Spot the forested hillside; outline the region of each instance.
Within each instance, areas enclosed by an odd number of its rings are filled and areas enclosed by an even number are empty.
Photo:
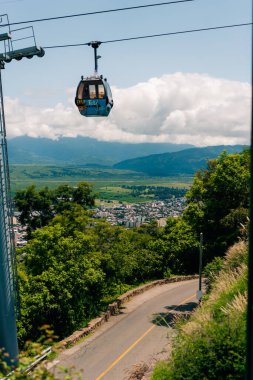
[[[239,153],[246,147],[239,145],[235,146],[218,146],[199,148],[193,148],[182,150],[178,152],[158,154],[154,154],[149,156],[130,159],[120,162],[114,165],[114,168],[119,169],[131,170],[144,173],[150,176],[163,176],[186,175],[193,175],[198,170],[202,170],[206,168],[208,160],[217,157],[222,151],[226,151],[228,153]]]

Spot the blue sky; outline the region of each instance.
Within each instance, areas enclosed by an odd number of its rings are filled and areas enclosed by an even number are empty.
[[[93,50],[87,46],[72,48],[46,50],[46,55],[40,59],[36,57],[31,60],[14,61],[6,65],[3,75],[4,93],[7,98],[6,106],[7,120],[10,126],[10,136],[24,134],[54,138],[64,135],[74,136],[81,134],[105,140],[132,141],[164,141],[189,142],[189,134],[199,144],[209,145],[213,143],[241,143],[249,139],[249,114],[246,115],[242,125],[241,116],[247,113],[250,90],[249,86],[251,75],[251,33],[250,26],[232,29],[100,45],[99,54],[103,56],[99,63],[99,72],[107,77],[116,95],[116,105],[109,120],[88,120],[79,116],[71,100],[81,75],[90,75],[93,71]],[[33,24],[38,46],[46,46],[87,42],[94,40],[105,40],[215,26],[251,22],[251,0],[196,0],[191,2],[129,11],[37,23]],[[57,16],[154,3],[159,1],[143,0],[97,0],[89,1],[77,0],[73,2],[68,0],[0,0],[1,14],[8,13],[10,22],[15,22]],[[201,118],[202,122],[197,131],[192,130],[185,133],[186,123],[193,126],[198,106],[205,96],[206,115],[198,115],[197,123]],[[210,118],[210,108],[219,113],[219,103],[227,117],[209,123],[215,126],[208,135],[208,126],[203,126],[203,120]],[[185,92],[196,91],[199,85],[203,86],[203,94],[196,95],[196,106],[188,104],[186,108],[181,106],[186,103]],[[152,100],[161,104],[161,109],[157,108],[150,115],[144,115],[150,102],[150,87],[159,94]],[[165,98],[160,98],[159,87],[162,82],[162,88],[179,85]],[[141,111],[141,115],[132,103],[132,99],[143,100],[146,95],[149,99],[137,105]],[[217,123],[224,123],[224,133],[219,136]],[[231,88],[235,91],[231,104],[223,109],[231,98]],[[210,98],[210,87],[216,86],[215,94]],[[233,119],[231,112],[237,102],[238,106]],[[183,129],[178,131],[180,136],[175,138],[177,128],[183,125]],[[172,107],[170,99],[180,98]],[[45,119],[43,115],[48,112],[50,116]],[[217,105],[217,93],[221,97]],[[165,112],[166,101],[170,102]],[[30,127],[22,126],[22,122]],[[174,128],[173,134],[168,132]]]

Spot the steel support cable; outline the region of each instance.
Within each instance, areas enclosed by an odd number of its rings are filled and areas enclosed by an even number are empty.
[[[207,31],[224,29],[240,27],[247,26],[251,26],[253,22],[247,22],[249,23],[244,23],[228,25],[219,26],[203,28],[186,30],[182,31],[171,32],[158,34],[140,36],[117,39],[102,41],[99,42],[102,44],[111,43],[122,42],[141,39],[155,38],[160,37],[176,35],[191,33]],[[63,48],[69,47],[71,47],[86,46],[84,45],[90,46],[90,42],[85,42],[87,43],[68,44],[62,45],[46,46],[42,48],[46,49]]]
[[[195,0],[177,0],[173,1],[169,1],[158,3],[151,4],[147,4],[135,6],[120,8],[112,9],[97,11],[68,15],[51,17],[38,19],[23,21],[5,24],[0,26],[5,26],[18,25],[30,23],[34,23],[48,21],[53,21],[62,19],[78,17],[94,15],[101,14],[126,11],[142,9],[146,8],[177,4],[190,2],[197,1]]]

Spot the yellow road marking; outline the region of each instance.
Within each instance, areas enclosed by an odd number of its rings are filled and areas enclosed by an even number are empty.
[[[101,380],[117,363],[124,357],[146,336],[157,326],[155,325],[153,325],[140,337],[124,352],[103,372],[94,380]],[[180,306],[196,296],[197,295],[192,295],[192,296],[185,299],[173,310],[175,310]]]
[[[100,380],[103,377],[119,362],[131,349],[147,335],[157,326],[155,325],[153,325],[139,338],[120,356],[103,372],[100,376],[96,378],[96,380]]]

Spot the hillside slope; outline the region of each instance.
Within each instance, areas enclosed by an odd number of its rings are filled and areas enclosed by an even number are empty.
[[[211,276],[214,280],[210,293],[207,298],[192,316],[189,322],[180,326],[178,330],[178,336],[175,342],[170,362],[162,362],[157,365],[153,375],[152,380],[211,379],[244,379],[245,374],[246,356],[246,317],[247,295],[247,244],[242,241],[229,248],[220,272],[221,273],[217,273],[217,262],[212,264]]]
[[[191,147],[191,145],[185,144],[157,143],[127,144],[129,143],[109,142],[99,141],[94,139],[85,137],[69,138],[61,138],[54,140],[43,138],[33,138],[25,136],[21,136],[8,141],[8,146],[10,163],[15,164],[59,164],[57,165],[72,164],[86,165],[88,164],[111,165],[123,160],[157,153],[174,152]]]
[[[151,176],[162,176],[185,175],[193,175],[198,170],[205,169],[208,159],[216,158],[221,152],[225,150],[229,153],[235,153],[240,152],[246,147],[242,145],[228,146],[223,145],[221,146],[216,146],[200,148],[192,148],[171,153],[156,154],[144,157],[140,157],[123,161],[114,165],[114,168],[119,169],[131,170],[144,173]]]

